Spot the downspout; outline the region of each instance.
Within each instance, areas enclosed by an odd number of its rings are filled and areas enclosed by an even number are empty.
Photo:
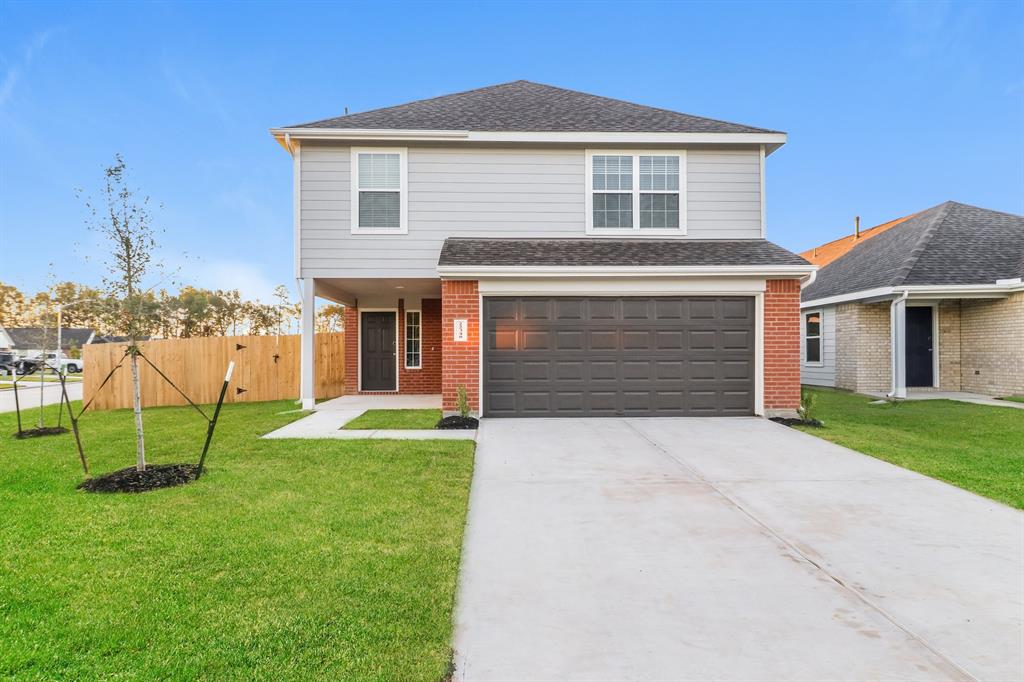
[[[905,349],[905,314],[901,319],[900,313],[905,311],[905,305],[909,295],[909,290],[903,290],[902,295],[891,302],[890,340],[891,346],[891,390],[886,396],[892,398],[906,398],[905,385],[905,350],[903,351],[904,359],[903,363],[899,362],[901,348]],[[901,372],[904,376],[902,392],[899,379]]]

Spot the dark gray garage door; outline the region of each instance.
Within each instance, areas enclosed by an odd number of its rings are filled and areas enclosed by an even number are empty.
[[[754,302],[752,297],[589,297],[489,297],[484,299],[483,414],[494,417],[561,416],[713,416],[752,415],[754,406]]]

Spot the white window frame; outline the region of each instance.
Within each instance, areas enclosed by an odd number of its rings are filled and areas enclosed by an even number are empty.
[[[801,353],[804,365],[818,367],[824,366],[824,330],[825,330],[823,309],[806,309],[801,311],[801,336],[802,344]],[[819,342],[819,357],[818,361],[810,361],[807,356],[807,342],[808,338],[817,338]],[[815,337],[807,335],[807,317],[813,314],[817,314],[819,318],[819,334]]]
[[[685,236],[687,232],[687,155],[685,149],[657,149],[653,150],[641,149],[618,150],[610,149],[587,149],[585,155],[585,203],[586,235],[599,237],[608,236],[656,237],[661,238],[667,236]],[[593,156],[632,156],[633,177],[632,202],[634,228],[595,228],[593,224]],[[677,156],[679,160],[679,192],[668,190],[640,190],[640,156]],[[679,194],[679,228],[640,228],[640,194],[641,194]],[[627,193],[622,191],[616,192],[608,191],[599,193]]]
[[[352,234],[408,234],[408,150],[404,147],[352,147],[350,151],[350,201],[351,205],[350,222]],[[400,226],[396,228],[360,227],[359,222],[359,154],[378,153],[398,154],[400,158],[400,185],[398,190],[400,194]],[[364,191],[395,191],[393,190],[368,189]]]
[[[421,309],[411,309],[405,311],[403,347],[403,362],[406,369],[422,369],[423,353],[423,318]],[[408,364],[408,345],[409,313],[416,313],[418,316],[418,324],[416,325],[419,331],[417,355],[420,363],[413,365]]]

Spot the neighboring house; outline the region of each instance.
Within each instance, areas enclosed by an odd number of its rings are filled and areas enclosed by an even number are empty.
[[[39,356],[46,352],[54,352],[57,341],[57,328],[25,327],[21,328],[7,327],[0,327],[0,349],[13,351],[20,357],[30,357]],[[85,345],[92,342],[95,335],[93,330],[88,328],[63,328],[61,334],[61,344],[65,357],[72,346],[80,349]]]
[[[913,216],[906,216],[863,230],[857,229],[854,233],[813,248],[798,254],[803,258],[815,265],[823,267],[844,255],[857,245],[880,234],[905,221]],[[859,227],[859,216],[857,222]]]
[[[917,214],[856,247],[816,273],[816,278],[802,293],[802,381],[806,384],[833,386],[860,392],[883,392],[905,398],[908,388],[974,392],[992,395],[1024,394],[1024,217],[948,202]]]
[[[295,269],[303,285],[302,400],[312,407],[314,295],[346,306],[346,391],[441,394],[444,411],[455,410],[459,386],[465,387],[471,409],[487,416],[730,415],[791,413],[799,404],[799,289],[815,268],[801,258],[765,240],[764,159],[787,141],[784,133],[693,116],[524,81],[520,81],[270,131],[293,156]]]

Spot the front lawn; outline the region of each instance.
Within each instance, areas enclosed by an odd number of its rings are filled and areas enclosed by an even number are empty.
[[[449,667],[453,604],[473,457],[473,444],[465,441],[261,440],[256,437],[301,416],[290,401],[225,406],[203,478],[186,486],[132,495],[88,494],[74,488],[83,478],[70,435],[20,441],[13,439],[15,415],[0,415],[0,677],[43,679],[270,679],[439,680]],[[154,464],[197,460],[206,424],[188,408],[146,409],[146,447]],[[134,436],[130,410],[88,414],[82,421],[84,443],[94,473],[108,472],[134,463]]]
[[[823,428],[798,427],[808,433],[1019,508],[1024,508],[1024,411],[1006,407],[996,407],[944,400],[923,400],[872,405],[873,398],[829,389],[807,389],[815,395],[816,418],[825,423]]]
[[[1014,402],[1024,403],[1024,396],[1015,395],[1011,396],[1005,396],[1000,399],[1010,401]]]
[[[403,430],[416,429],[434,429],[441,416],[441,409],[371,409],[341,427],[346,430],[397,429]]]

